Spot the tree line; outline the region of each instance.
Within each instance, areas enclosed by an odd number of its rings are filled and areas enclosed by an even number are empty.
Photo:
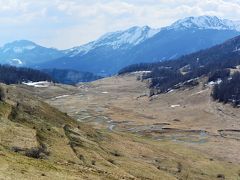
[[[223,79],[221,83],[215,85],[212,92],[212,96],[214,100],[218,100],[219,102],[228,103],[232,103],[235,107],[240,105],[240,74],[239,72],[235,72],[230,78],[227,78]]]
[[[238,102],[238,93],[239,83],[234,79],[237,79],[238,75],[231,77],[230,73],[230,69],[236,69],[240,64],[240,51],[234,51],[235,47],[240,47],[240,36],[221,45],[220,45],[188,55],[185,55],[175,60],[170,60],[162,62],[152,63],[144,63],[131,65],[124,68],[119,71],[120,76],[122,74],[134,72],[139,71],[150,71],[150,73],[143,75],[142,80],[148,79],[150,89],[156,89],[158,93],[163,93],[167,92],[171,89],[178,88],[180,84],[191,82],[190,85],[195,85],[198,83],[192,83],[194,79],[202,77],[208,77],[208,82],[213,81],[217,81],[218,79],[225,80],[220,85],[216,85],[213,95],[214,99],[217,99],[222,102],[229,102],[232,100],[236,105]],[[224,94],[224,89],[227,90],[227,87],[233,89]],[[227,80],[232,78],[234,80]]]
[[[15,84],[30,81],[36,82],[39,81],[55,81],[49,75],[38,70],[36,70],[29,68],[17,67],[6,65],[0,65],[0,81],[1,83],[10,84]]]

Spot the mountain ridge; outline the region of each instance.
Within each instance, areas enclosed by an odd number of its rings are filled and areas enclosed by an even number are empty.
[[[140,26],[135,26],[125,30],[107,33],[95,41],[86,44],[81,46],[78,46],[73,48],[71,48],[75,50],[79,48],[79,49],[84,49],[88,47],[90,52],[93,48],[89,48],[89,46],[97,44],[99,45],[99,42],[105,41],[111,39],[112,36],[120,34],[124,34],[137,31],[138,34],[140,30],[141,31],[146,31],[148,32],[142,35],[149,35],[148,37],[144,36],[141,40],[143,41],[136,41],[131,43],[131,40],[128,40],[129,44],[136,45],[152,37],[158,33],[163,30],[168,30],[173,29],[177,30],[182,29],[188,29],[192,28],[201,29],[205,29],[226,30],[233,30],[240,31],[240,21],[234,21],[225,19],[221,19],[215,16],[201,16],[197,17],[187,17],[183,19],[181,19],[173,23],[169,26],[157,29],[154,29],[148,26],[138,27]],[[99,46],[104,45],[113,45],[113,49],[119,48],[118,47],[118,46],[114,47],[115,43],[111,44],[109,42],[104,44],[104,43]],[[127,40],[123,37],[122,43],[123,42],[124,44],[124,39],[126,44]],[[131,35],[136,36],[134,33]],[[118,44],[120,46],[121,46],[121,42],[120,45]],[[81,53],[81,50],[80,51],[79,53]],[[89,51],[85,52],[86,53]]]
[[[221,43],[240,34],[240,33],[236,28],[234,29],[229,25],[231,21],[220,19],[216,17],[205,16],[195,17],[196,18],[191,17],[182,20],[182,23],[186,23],[186,21],[195,22],[199,19],[205,23],[210,22],[214,25],[210,26],[208,25],[205,29],[201,28],[196,28],[196,26],[187,26],[187,28],[180,28],[176,29],[176,24],[180,24],[178,21],[167,27],[159,29],[157,33],[149,37],[151,38],[146,38],[140,43],[136,43],[136,45],[132,45],[126,44],[122,47],[117,44],[119,46],[113,46],[114,38],[110,37],[115,34],[113,33],[108,34],[96,41],[76,48],[65,56],[49,63],[43,64],[43,67],[55,67],[57,68],[66,67],[70,69],[74,69],[88,71],[103,76],[108,76],[117,73],[122,68],[131,64],[164,61],[170,59],[175,59],[183,55],[195,52],[199,50],[208,48]],[[149,27],[145,27],[147,31],[146,35],[151,32]],[[219,28],[222,23],[226,23],[226,26]],[[203,22],[198,24],[203,25]],[[119,42],[125,42],[124,40],[120,41]],[[105,43],[98,43],[103,41]],[[96,43],[98,45],[95,47],[94,47]],[[118,36],[114,37],[117,39]],[[134,38],[134,33],[132,35]],[[114,48],[119,47],[121,48]]]

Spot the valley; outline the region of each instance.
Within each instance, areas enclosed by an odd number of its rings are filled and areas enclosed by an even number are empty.
[[[210,180],[240,180],[240,24],[237,14],[230,15],[227,11],[237,12],[238,3],[221,0],[212,4],[214,0],[205,2],[155,2],[143,1],[136,3],[132,1],[96,2],[86,1],[60,1],[22,2],[17,0],[3,6],[2,15],[12,15],[8,18],[2,18],[4,29],[6,25],[10,29],[3,33],[2,43],[8,42],[0,48],[0,180],[23,180],[27,179],[40,180]],[[13,40],[20,38],[30,38],[44,46],[28,40]],[[200,7],[204,5],[208,9],[205,13]],[[40,13],[35,5],[43,6]],[[31,14],[27,9],[35,9]],[[152,12],[154,17],[147,16]],[[49,47],[53,45],[61,49]],[[198,15],[186,17],[184,15]],[[149,24],[154,28],[144,25]],[[5,22],[10,21],[8,26]]]
[[[135,133],[141,135],[150,136],[154,139],[161,140],[170,140],[178,142],[182,142],[199,149],[207,149],[209,153],[213,152],[223,159],[230,161],[239,162],[237,154],[240,147],[239,139],[240,131],[240,115],[237,108],[236,110],[229,105],[224,105],[212,101],[210,95],[210,88],[203,89],[203,83],[196,88],[177,91],[166,94],[154,96],[151,98],[148,97],[148,90],[145,84],[136,80],[136,75],[129,75],[126,77],[115,77],[97,81],[88,85],[83,85],[78,87],[79,91],[77,94],[61,98],[47,100],[47,102],[65,112],[79,121],[93,124],[97,128],[105,128],[114,131],[119,131]],[[219,132],[228,132],[235,135],[228,137]]]
[[[46,102],[75,119],[75,121],[86,126],[96,129],[103,137],[94,136],[95,145],[93,146],[87,141],[85,144],[88,150],[82,147],[76,147],[75,152],[80,153],[86,161],[83,164],[92,166],[91,160],[94,156],[96,166],[112,172],[112,169],[103,165],[105,161],[111,157],[110,161],[115,168],[120,168],[122,172],[118,171],[121,174],[128,173],[128,178],[145,179],[218,179],[223,177],[227,179],[239,179],[240,167],[239,163],[240,135],[240,117],[239,110],[228,105],[224,105],[213,101],[210,96],[211,90],[211,86],[204,86],[205,79],[201,79],[200,84],[196,87],[177,90],[164,94],[149,97],[149,91],[145,82],[137,81],[137,77],[140,73],[132,73],[127,75],[110,77],[90,83],[82,83],[76,86],[72,86],[53,84],[47,88],[37,88],[20,85],[19,88],[35,96],[39,97]],[[118,179],[116,175],[110,178],[114,178]]]

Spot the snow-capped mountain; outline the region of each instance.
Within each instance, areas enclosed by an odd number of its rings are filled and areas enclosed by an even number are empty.
[[[200,16],[198,17],[188,17],[177,21],[167,28],[168,29],[173,29],[177,30],[182,29],[204,29],[225,30],[233,30],[240,31],[240,21],[235,21],[224,19],[219,18],[215,16]]]
[[[87,54],[90,51],[100,47],[106,47],[114,49],[112,50],[121,49],[127,49],[137,45],[152,37],[160,31],[159,29],[151,29],[151,28],[147,26],[141,27],[136,26],[129,29],[122,31],[120,31],[108,33],[104,35],[97,40],[89,43],[85,45],[77,47],[75,47],[66,51],[66,52],[69,56],[73,57],[80,54],[81,55]]]
[[[235,21],[219,18],[215,16],[201,16],[197,17],[188,17],[177,21],[169,26],[157,29],[153,29],[147,26],[141,27],[133,27],[126,30],[107,33],[95,41],[76,47],[67,50],[61,51],[51,48],[46,48],[38,45],[30,41],[23,40],[10,43],[0,48],[0,64],[9,64],[19,66],[26,66],[44,68],[74,69],[80,71],[86,71],[101,75],[109,75],[117,73],[122,68],[130,64],[154,62],[177,58],[180,56],[208,48],[221,43],[240,34],[240,21]],[[239,47],[235,48],[238,52]]]
[[[38,45],[33,42],[25,40],[18,40],[20,41],[15,41],[7,44],[0,48],[0,63],[3,64],[8,64],[18,66],[29,66],[38,64],[49,61],[60,57],[64,55],[64,53],[55,49],[51,48],[46,48]]]
[[[175,22],[171,25],[165,28],[153,29],[148,26],[140,27],[136,26],[123,31],[119,31],[108,33],[104,35],[97,40],[78,47],[75,47],[65,51],[68,56],[73,57],[77,55],[82,55],[86,54],[90,51],[100,47],[108,47],[114,49],[114,50],[119,49],[126,49],[131,48],[151,38],[155,35],[161,31],[166,30],[173,30],[171,29],[178,30],[196,29],[207,30],[227,30],[240,31],[240,21],[234,21],[225,19],[221,19],[215,16],[200,16],[198,17],[189,17],[179,20]]]
[[[208,48],[221,43],[240,34],[239,22],[218,18],[214,16],[202,16],[198,17],[190,17],[179,20],[173,23],[172,25],[158,29],[152,29],[148,26],[142,27],[133,27],[124,31],[119,31],[111,33],[108,33],[101,37],[97,40],[81,46],[70,49],[65,51],[66,56],[60,58],[48,63],[42,64],[42,67],[47,68],[53,67],[58,68],[65,68],[74,69],[82,71],[88,71],[96,74],[105,75],[114,74],[120,69],[128,65],[145,62],[154,62],[177,58],[180,56],[194,52],[203,49]]]

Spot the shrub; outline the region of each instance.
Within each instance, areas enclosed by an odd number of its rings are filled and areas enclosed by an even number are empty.
[[[111,152],[112,155],[118,157],[122,155],[116,150],[113,152]]]
[[[6,92],[4,88],[1,86],[0,87],[0,101],[5,101],[6,96]]]
[[[45,157],[50,155],[50,153],[44,149],[44,147],[35,147],[30,149],[22,148],[16,146],[12,146],[14,147],[11,147],[11,151],[16,152],[14,153],[19,153],[28,157],[38,159],[40,159],[47,158]]]
[[[36,147],[38,148],[33,148],[26,150],[25,154],[28,158],[29,157],[33,158],[38,159],[42,158],[42,156],[44,152],[42,148]]]
[[[11,148],[11,151],[18,153],[19,152],[23,152],[25,150],[19,147],[14,146],[14,147]]]
[[[217,177],[219,179],[225,179],[225,176],[222,174],[218,174]]]
[[[94,160],[92,160],[91,163],[92,165],[96,165],[96,161]]]
[[[111,164],[115,164],[115,161],[112,159],[108,159],[108,160]]]

